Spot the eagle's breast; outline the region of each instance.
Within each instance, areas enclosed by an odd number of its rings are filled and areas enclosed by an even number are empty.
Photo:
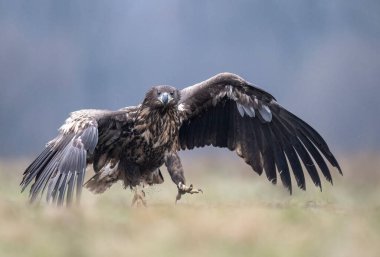
[[[178,147],[178,137],[180,124],[180,120],[178,112],[175,108],[163,111],[153,110],[146,108],[141,110],[139,114],[136,118],[136,123],[134,131],[135,136],[134,149],[130,149],[132,156],[139,156],[135,161],[141,165],[142,164],[154,166],[158,166],[162,165],[164,159],[165,153],[175,151]]]

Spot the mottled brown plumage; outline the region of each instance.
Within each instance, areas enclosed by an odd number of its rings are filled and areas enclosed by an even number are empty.
[[[23,190],[33,181],[30,191],[30,200],[35,201],[45,190],[47,201],[61,205],[66,200],[69,205],[72,201],[74,192],[79,200],[87,164],[93,163],[95,175],[84,185],[94,193],[102,193],[117,181],[122,181],[125,187],[134,188],[139,185],[150,184],[159,184],[164,181],[159,168],[165,163],[173,181],[177,185],[179,192],[177,200],[185,193],[199,193],[191,186],[186,186],[183,169],[177,152],[181,149],[191,149],[208,145],[227,148],[234,151],[260,175],[264,170],[269,180],[276,184],[278,174],[285,187],[292,191],[289,164],[299,187],[305,189],[305,178],[301,163],[303,163],[313,182],[321,188],[321,183],[315,163],[329,182],[333,181],[325,159],[340,170],[339,164],[320,135],[306,123],[279,105],[272,95],[252,85],[235,74],[221,73],[205,81],[180,91],[170,86],[157,86],[148,91],[141,105],[123,108],[117,111],[97,110],[82,110],[72,113],[60,129],[57,137],[48,143],[45,149],[26,170],[21,185]]]

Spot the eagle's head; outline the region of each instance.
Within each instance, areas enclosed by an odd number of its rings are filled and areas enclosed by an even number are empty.
[[[180,99],[180,91],[175,88],[171,86],[163,85],[159,85],[161,86],[155,86],[150,89],[147,93],[144,100],[143,104],[150,107],[150,108],[159,109],[166,109],[176,107]]]

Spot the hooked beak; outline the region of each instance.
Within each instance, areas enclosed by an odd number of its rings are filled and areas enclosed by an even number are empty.
[[[166,92],[163,93],[158,97],[159,101],[165,105],[169,103],[173,98]]]

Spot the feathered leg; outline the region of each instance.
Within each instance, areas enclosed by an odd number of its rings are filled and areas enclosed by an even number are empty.
[[[131,206],[134,207],[139,207],[143,206],[146,207],[147,205],[145,198],[145,193],[142,187],[141,186],[137,186],[133,189],[134,191],[134,195],[133,197]]]
[[[183,168],[179,157],[176,153],[170,153],[172,154],[168,154],[165,158],[165,164],[171,177],[172,181],[176,184],[178,189],[178,193],[176,197],[176,202],[181,199],[182,195],[187,193],[191,194],[203,192],[201,189],[194,189],[192,183],[190,186],[186,186]]]

